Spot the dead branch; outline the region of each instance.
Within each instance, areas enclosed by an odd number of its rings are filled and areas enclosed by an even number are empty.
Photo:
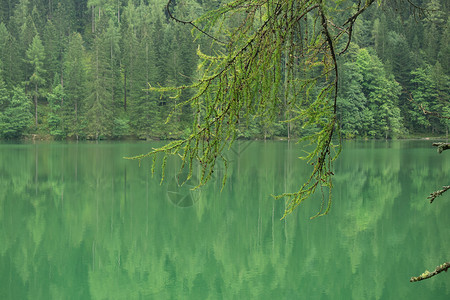
[[[411,277],[410,282],[415,282],[430,278],[444,271],[447,272],[447,271],[450,267],[450,262],[445,262],[445,263],[436,267],[436,269],[432,272],[430,272],[427,270],[419,276],[417,277]]]
[[[424,108],[423,105],[420,104],[414,101],[414,99],[412,95],[408,90],[407,92],[409,95],[409,101],[414,104],[422,111],[424,115],[432,115],[438,118],[443,119],[449,119],[450,121],[450,117],[449,116],[445,116],[436,112],[430,111]]]
[[[433,203],[434,199],[438,197],[439,196],[440,196],[445,192],[450,189],[450,185],[448,186],[443,186],[442,190],[440,190],[430,193],[430,196],[426,198],[429,199],[430,199],[430,203]]]
[[[437,143],[433,143],[432,146],[435,146],[439,148],[437,150],[439,154],[443,152],[445,150],[446,150],[450,149],[450,143],[447,143],[439,142]]]

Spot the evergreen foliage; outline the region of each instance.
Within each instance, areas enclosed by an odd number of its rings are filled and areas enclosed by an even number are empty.
[[[66,130],[64,130],[64,125],[63,120],[64,117],[61,105],[65,96],[61,84],[59,84],[53,89],[52,93],[48,93],[48,99],[50,111],[48,113],[48,128],[51,135],[55,137],[55,139],[62,139],[66,137]]]
[[[69,38],[69,42],[64,54],[63,73],[63,88],[65,96],[61,101],[61,110],[64,126],[64,134],[69,137],[76,138],[77,140],[81,137],[85,136],[84,129],[84,112],[86,108],[86,103],[88,83],[88,76],[87,72],[88,66],[88,59],[85,49],[83,45],[84,41],[79,33],[73,33]]]
[[[3,2],[0,18],[0,66],[5,87],[11,95],[15,88],[23,89],[33,104],[34,126],[30,124],[26,132],[44,134],[59,138],[118,138],[129,135],[145,139],[178,139],[194,132],[190,125],[197,111],[206,114],[205,107],[196,107],[186,102],[196,94],[184,88],[176,98],[152,92],[146,89],[164,86],[190,86],[207,73],[209,64],[223,56],[237,56],[218,41],[232,41],[234,48],[249,54],[256,49],[254,45],[244,48],[260,27],[282,28],[281,18],[263,25],[273,1],[206,1],[194,0],[170,1],[169,8],[172,15],[186,24],[172,20],[166,8],[167,0],[149,1],[46,1],[13,0]],[[337,104],[338,118],[344,138],[392,138],[418,134],[446,134],[449,124],[430,115],[424,116],[420,107],[448,114],[449,76],[449,26],[448,5],[442,0],[428,0],[420,3],[427,11],[407,10],[395,12],[396,4],[385,1],[376,6],[367,0],[367,10],[346,25],[352,24],[352,55],[337,55],[341,68],[339,92]],[[275,101],[278,105],[265,107],[263,102],[255,111],[238,111],[252,117],[247,120],[241,118],[233,129],[237,138],[270,138],[275,136],[302,137],[312,132],[301,118],[293,119],[297,112],[308,106],[308,102],[319,94],[325,82],[319,81],[317,87],[306,89],[307,93],[298,93],[306,83],[305,79],[319,76],[321,71],[320,60],[310,62],[303,56],[290,57],[288,52],[272,52],[278,47],[275,40],[305,48],[320,42],[321,21],[314,8],[299,19],[286,22],[292,24],[283,35],[263,36],[249,44],[271,42],[266,59],[271,57],[280,62],[264,66],[265,74],[279,84],[268,94],[260,93],[255,101]],[[358,2],[345,1],[339,4],[340,10],[323,3],[326,18],[335,21],[327,27],[330,34],[339,37],[333,44],[339,52],[347,45],[337,25],[344,23],[349,12],[357,12]],[[49,123],[51,111],[50,98],[54,96],[54,79],[57,74],[64,95],[59,110],[62,134],[52,134]],[[304,11],[322,1],[309,1],[303,6],[295,1],[281,1],[279,5],[287,18],[295,16],[289,9]],[[365,58],[375,64],[371,72],[356,61],[358,51],[367,51]],[[189,23],[204,15],[194,24],[205,33],[191,35]],[[378,72],[379,78],[370,80],[372,71]],[[262,63],[254,64],[238,68],[260,67]],[[254,91],[268,86],[264,85],[252,87]],[[297,79],[288,82],[289,75]],[[303,55],[314,57],[314,52]],[[213,14],[204,14],[215,9]]]
[[[16,139],[22,137],[22,136],[30,126],[32,119],[29,100],[22,89],[15,87],[11,93],[6,92],[0,81],[0,106],[3,110],[0,113],[0,137],[6,139]]]
[[[38,34],[35,35],[31,44],[26,52],[27,61],[31,67],[31,75],[28,81],[29,86],[32,92],[30,93],[33,99],[34,104],[35,118],[35,126],[38,127],[38,98],[44,94],[42,87],[45,83],[45,78],[44,76],[46,72],[43,67],[44,67],[44,62],[45,54],[43,45],[41,40]]]

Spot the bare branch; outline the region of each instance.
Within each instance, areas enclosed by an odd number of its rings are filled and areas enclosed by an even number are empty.
[[[411,277],[410,282],[415,282],[427,279],[432,277],[444,271],[447,272],[447,271],[450,267],[450,262],[445,262],[444,264],[437,266],[435,270],[432,272],[430,272],[427,270],[419,276],[417,277]]]
[[[346,25],[350,23],[353,23],[361,13],[365,11],[369,6],[375,2],[375,0],[370,0],[366,1],[366,4],[353,15],[348,19],[347,20],[343,25]]]
[[[184,21],[174,17],[169,8],[170,4],[171,4],[172,0],[168,0],[168,2],[166,5],[166,10],[170,18],[180,23],[185,25],[189,25],[193,27],[200,32],[208,37],[221,44],[226,44],[226,43],[211,35],[200,28],[191,21]]]
[[[415,9],[421,11],[426,11],[426,8],[425,8],[414,3],[410,0],[407,0],[408,3]]]
[[[338,84],[338,66],[335,52],[333,43],[327,24],[327,19],[321,7],[318,8],[320,8],[319,12],[322,20],[322,27],[329,47],[333,62],[334,66],[335,75],[334,84],[334,100],[333,111],[336,115],[337,107]],[[331,135],[334,134],[332,130]]]
[[[434,199],[438,197],[439,196],[440,196],[445,192],[450,189],[450,185],[448,186],[443,186],[442,190],[440,190],[430,193],[430,196],[426,198],[429,199],[430,199],[430,203],[433,203]]]
[[[353,26],[356,20],[357,19],[352,19],[354,20],[350,21],[349,27],[347,31],[348,37],[347,43],[345,47],[339,54],[340,55],[341,55],[346,52],[348,48],[350,45],[352,37]],[[357,7],[358,12],[360,10],[361,0],[359,0]]]
[[[437,143],[433,143],[432,146],[435,146],[439,148],[437,150],[439,154],[443,152],[445,150],[446,150],[450,149],[450,143],[446,143],[441,142]]]
[[[408,100],[417,106],[422,111],[424,115],[432,115],[438,117],[436,118],[445,119],[449,119],[450,121],[450,117],[442,115],[436,112],[430,111],[426,109],[420,104],[414,101],[412,94],[409,92],[408,91],[409,97],[409,99]]]

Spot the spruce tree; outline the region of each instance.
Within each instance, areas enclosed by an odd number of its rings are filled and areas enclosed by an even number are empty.
[[[87,130],[90,138],[97,139],[106,137],[111,135],[113,124],[114,106],[112,101],[113,97],[111,72],[110,65],[110,45],[104,34],[97,32],[94,41],[90,63],[89,76],[88,95],[86,101],[87,108],[86,117],[88,124]]]
[[[39,35],[35,35],[32,43],[26,52],[27,62],[31,67],[32,73],[29,78],[28,83],[31,89],[30,93],[33,97],[35,117],[35,126],[38,127],[38,99],[43,93],[42,89],[45,83],[45,79],[44,76],[46,72],[43,67],[44,65],[45,53],[43,45]]]
[[[63,71],[64,83],[64,89],[65,95],[63,103],[61,103],[62,109],[64,113],[64,121],[68,136],[74,136],[77,140],[83,133],[83,118],[86,105],[85,102],[87,95],[86,91],[88,87],[87,68],[87,64],[88,58],[83,43],[82,36],[78,33],[73,33],[70,37],[64,57]]]
[[[4,108],[0,112],[0,137],[6,139],[14,139],[21,138],[22,136],[30,125],[32,119],[32,115],[30,111],[30,103],[22,88],[15,87],[10,93],[5,92],[4,88],[2,88],[2,83],[0,79],[0,106]]]

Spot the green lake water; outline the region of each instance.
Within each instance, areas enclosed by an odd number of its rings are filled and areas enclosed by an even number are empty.
[[[450,183],[450,153],[437,154],[430,141],[369,142],[345,142],[343,152],[336,162],[332,209],[327,216],[309,220],[320,208],[320,195],[308,200],[286,219],[281,220],[285,205],[282,200],[275,201],[270,195],[296,190],[309,174],[310,166],[297,158],[304,155],[297,144],[282,142],[239,142],[226,155],[229,161],[228,181],[221,192],[224,168],[218,167],[211,182],[200,190],[191,191],[198,177],[195,169],[192,181],[181,187],[176,172],[179,162],[173,159],[168,162],[165,182],[160,185],[160,169],[152,179],[149,161],[128,161],[122,157],[148,152],[156,143],[70,143],[0,144],[0,299],[365,299],[450,299],[450,273],[445,273],[425,281],[410,284],[409,279],[450,259],[450,194],[437,198],[431,206],[426,198],[430,192]]]

